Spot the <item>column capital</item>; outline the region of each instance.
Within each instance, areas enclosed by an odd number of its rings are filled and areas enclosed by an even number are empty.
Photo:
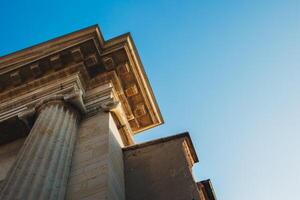
[[[26,109],[21,112],[17,115],[19,119],[25,123],[28,128],[30,128],[32,124],[32,120],[36,114],[40,112],[42,109],[48,105],[53,104],[63,104],[67,106],[68,105],[74,110],[78,111],[78,113],[83,114],[85,114],[86,110],[82,97],[82,92],[83,91],[79,90],[78,91],[74,91],[70,93],[64,94],[58,94],[50,96],[43,98],[39,101],[34,103],[27,106]]]
[[[35,109],[33,108],[29,108],[27,109],[22,112],[20,112],[17,116],[26,126],[29,130],[31,128],[32,124],[32,119],[35,113]]]

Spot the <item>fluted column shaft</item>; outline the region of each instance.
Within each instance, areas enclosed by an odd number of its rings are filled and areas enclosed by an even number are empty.
[[[79,118],[79,115],[76,109],[66,103],[62,100],[52,100],[39,107],[37,113],[37,118],[32,129],[19,153],[16,161],[9,173],[2,188],[0,195],[0,200],[15,200],[19,199],[26,200],[62,200],[65,196],[67,182],[70,169],[73,150],[75,143]]]

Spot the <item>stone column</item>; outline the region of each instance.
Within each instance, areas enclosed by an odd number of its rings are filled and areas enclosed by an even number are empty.
[[[44,101],[36,107],[35,114],[37,117],[33,127],[18,155],[16,162],[10,171],[2,187],[0,198],[2,200],[61,200],[65,198],[66,189],[68,178],[70,172],[71,160],[76,137],[79,118],[79,113],[73,106],[65,102],[64,98],[61,95],[60,98],[54,98]]]

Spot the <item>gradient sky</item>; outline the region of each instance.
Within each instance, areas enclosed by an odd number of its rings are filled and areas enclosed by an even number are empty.
[[[24,1],[1,0],[0,9],[0,56],[94,24],[99,24],[106,40],[126,32],[131,32],[139,52],[165,120],[165,124],[150,131],[146,131],[135,138],[137,142],[148,140],[187,131],[191,134],[200,162],[193,167],[196,180],[211,178],[219,200],[266,200],[299,199],[300,159],[300,0],[235,0],[218,0],[178,1],[172,0],[148,1],[52,0],[44,1],[38,0]]]

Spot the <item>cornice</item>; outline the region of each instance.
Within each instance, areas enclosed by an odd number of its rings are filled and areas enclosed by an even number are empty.
[[[96,39],[101,48],[104,46],[104,39],[97,24],[89,27],[58,37],[39,44],[31,47],[26,48],[4,56],[0,56],[0,74],[7,70],[12,70],[29,62],[33,62],[35,59],[39,59],[46,56],[46,55],[55,53],[64,50],[64,49],[81,43],[90,39]]]
[[[95,25],[43,43],[0,58],[0,121],[7,111],[6,108],[10,106],[15,106],[9,102],[19,101],[20,98],[26,98],[31,91],[50,91],[38,88],[51,87],[51,82],[58,80],[67,79],[77,74],[81,79],[79,88],[84,92],[83,96],[89,98],[90,91],[105,84],[111,83],[115,91],[116,97],[121,104],[130,129],[134,134],[153,127],[162,124],[163,120],[149,82],[135,46],[130,34],[128,33],[109,40],[105,41],[98,26]],[[41,97],[47,95],[40,92]],[[62,92],[68,89],[63,88]],[[26,101],[23,101],[24,106]]]

